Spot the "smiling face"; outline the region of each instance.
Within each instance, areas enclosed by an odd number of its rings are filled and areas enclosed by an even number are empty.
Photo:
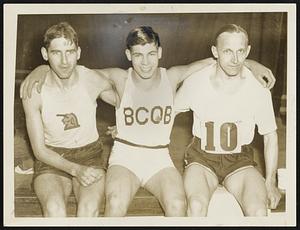
[[[147,43],[144,45],[135,45],[125,51],[128,60],[132,62],[132,65],[134,70],[139,77],[143,79],[149,79],[153,78],[156,74],[157,72],[159,59],[160,59],[162,54],[162,50],[161,47],[157,47],[154,43]]]
[[[51,41],[48,48],[42,47],[41,52],[44,59],[44,60],[48,61],[52,71],[56,74],[58,78],[62,79],[69,79],[73,73],[77,63],[77,59],[78,61],[80,57],[80,51],[81,53],[80,47],[77,47],[75,43],[63,37],[58,37],[60,38],[56,38]]]
[[[230,77],[239,75],[242,69],[244,62],[248,55],[251,47],[248,44],[248,40],[246,35],[242,32],[222,32],[218,37],[216,46],[212,46],[212,52],[215,58],[217,58],[218,67],[222,69],[225,74]]]

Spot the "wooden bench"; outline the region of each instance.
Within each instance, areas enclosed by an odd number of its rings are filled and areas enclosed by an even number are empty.
[[[15,190],[15,217],[42,217],[42,209],[37,197],[34,192],[30,187],[22,187]],[[154,196],[144,189],[140,188],[137,193],[128,209],[127,216],[163,216],[164,213],[158,201]],[[76,200],[74,194],[72,193],[68,200],[67,209],[67,217],[76,217]],[[285,212],[286,209],[285,204],[285,195],[284,193],[276,210],[272,210],[272,213]],[[31,181],[32,175],[23,175],[20,177],[27,177],[26,180]],[[104,210],[104,201],[100,211],[100,216],[103,216]]]
[[[163,216],[164,214],[162,209],[158,201],[154,196],[144,189],[140,188],[137,193],[130,206],[128,211],[127,216]],[[41,206],[35,194],[32,189],[24,188],[20,188],[15,191],[15,217],[42,217],[42,211]],[[67,216],[72,217],[76,217],[76,199],[73,193],[68,199],[67,210]],[[104,201],[100,212],[100,216],[103,216],[104,210]]]

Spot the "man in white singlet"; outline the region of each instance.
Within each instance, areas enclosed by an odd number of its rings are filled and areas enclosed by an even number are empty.
[[[116,95],[106,78],[93,71],[81,66],[77,66],[81,51],[78,42],[77,34],[68,23],[64,22],[49,27],[44,36],[44,47],[40,48],[44,60],[49,61],[50,69],[46,75],[44,86],[40,94],[34,89],[32,97],[22,100],[26,118],[27,130],[35,157],[33,182],[34,190],[42,206],[43,215],[47,217],[66,217],[66,205],[68,197],[73,189],[78,204],[76,216],[85,217],[98,217],[104,193],[106,162],[102,159],[102,146],[96,126],[96,110],[97,104],[96,100],[99,96],[108,103],[115,105],[117,100]]]
[[[132,62],[132,67],[127,70],[115,68],[97,70],[113,82],[120,99],[120,105],[116,109],[116,121],[118,132],[109,160],[106,181],[106,201],[105,216],[124,216],[139,187],[142,186],[156,196],[164,211],[166,216],[186,216],[186,201],[182,177],[172,162],[168,149],[168,145],[170,141],[170,135],[174,119],[173,98],[180,83],[192,73],[214,63],[212,59],[197,61],[189,65],[177,66],[166,69],[158,67],[159,59],[163,56],[158,34],[151,27],[142,26],[134,29],[128,34],[127,41],[126,57]],[[36,80],[42,82],[41,77],[47,70],[43,67],[37,67],[22,84],[20,96],[27,97],[26,93],[31,94],[31,86]],[[253,61],[248,61],[247,65],[256,71],[258,78],[262,79],[261,72],[266,73],[271,87],[274,82],[274,78],[270,71]]]
[[[245,216],[267,216],[267,207],[275,209],[280,199],[280,193],[276,186],[276,176],[278,153],[277,130],[270,91],[264,88],[254,79],[252,74],[243,64],[250,51],[250,45],[248,45],[248,33],[242,28],[234,24],[229,24],[221,28],[217,33],[215,43],[212,47],[213,56],[217,59],[217,63],[192,74],[183,84],[177,94],[175,101],[175,109],[179,111],[186,111],[190,109],[193,111],[193,141],[187,148],[185,158],[186,165],[184,175],[184,184],[187,197],[189,216],[206,216],[211,196],[219,184],[223,184],[229,192],[233,194],[241,206]],[[258,132],[264,137],[264,150],[266,174],[265,180],[255,167],[256,164],[253,159],[253,151],[250,145],[254,138],[255,124],[258,128]]]

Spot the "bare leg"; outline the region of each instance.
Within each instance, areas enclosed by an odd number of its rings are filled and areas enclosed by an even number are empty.
[[[182,177],[176,168],[170,167],[161,170],[153,176],[147,182],[144,187],[156,197],[157,197],[165,212],[165,216],[186,216],[186,203],[185,194],[184,190]]]
[[[34,181],[34,189],[37,196],[42,206],[44,217],[66,217],[66,206],[67,200],[72,190],[72,183],[70,179],[59,175],[53,174],[42,174],[37,177]]]
[[[77,214],[78,217],[98,217],[100,212],[100,210],[104,195],[105,177],[106,176],[103,176],[100,180],[94,183],[89,186],[85,187],[80,184],[76,178],[73,178],[73,186],[75,195],[78,203]],[[103,175],[106,175],[105,174],[104,169],[103,171]]]
[[[208,206],[212,195],[216,189],[218,185],[218,181],[215,175],[207,169],[197,164],[193,164],[185,169],[184,176],[184,185],[188,203],[187,216],[207,216]]]
[[[140,182],[136,175],[126,168],[122,166],[116,165],[112,165],[114,166],[109,167],[107,171],[105,190],[106,202],[105,212],[105,216],[121,217],[126,215],[128,208],[136,193],[140,186]]]
[[[232,193],[240,204],[243,210],[245,216],[267,216],[267,195],[265,186],[263,178],[256,168],[252,167],[247,167],[249,168],[242,169],[226,178],[224,182],[224,185],[228,191]]]

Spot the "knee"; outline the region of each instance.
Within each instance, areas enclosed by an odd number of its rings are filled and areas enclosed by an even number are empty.
[[[264,196],[254,196],[255,199],[253,200],[252,198],[251,202],[242,202],[245,204],[242,204],[243,209],[245,217],[246,216],[267,216],[267,197],[266,195]]]
[[[97,217],[99,216],[100,210],[101,205],[99,203],[101,202],[90,201],[88,202],[79,202],[78,206],[77,215],[79,217]]]
[[[122,197],[116,194],[113,193],[108,195],[107,194],[106,199],[105,216],[111,216],[118,217],[125,216],[127,212],[128,206]]]
[[[52,200],[48,200],[44,206],[43,205],[44,216],[49,217],[65,217],[66,215],[66,209],[64,201],[60,200],[56,199],[58,200],[50,199]]]
[[[190,216],[207,216],[208,207],[209,203],[209,200],[204,198],[205,197],[197,196],[190,196],[188,199],[188,208],[187,215]]]
[[[165,215],[168,216],[184,216],[186,215],[186,211],[187,207],[186,200],[184,196],[180,197],[176,197],[171,199],[168,199],[165,203]]]
[[[267,206],[262,204],[258,205],[250,205],[250,206],[245,208],[244,213],[245,216],[251,216],[256,217],[263,216],[267,216]]]

